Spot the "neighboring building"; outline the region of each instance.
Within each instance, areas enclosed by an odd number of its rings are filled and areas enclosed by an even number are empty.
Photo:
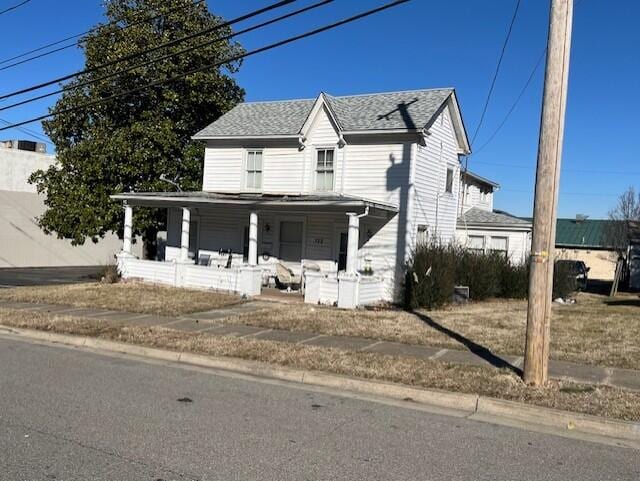
[[[459,243],[469,249],[480,252],[495,251],[503,252],[515,263],[521,263],[526,261],[529,252],[531,241],[531,222],[493,208],[493,195],[500,185],[467,170],[461,176],[461,191],[459,209],[456,231],[456,238]]]
[[[583,260],[589,269],[589,279],[613,280],[618,256],[616,251],[607,240],[608,236],[606,228],[611,221],[602,219],[588,219],[583,216],[576,216],[576,219],[566,218],[557,219],[556,236],[556,259]]]
[[[315,99],[246,103],[240,104],[193,137],[206,143],[202,192],[124,193],[112,196],[126,203],[125,242],[119,265],[124,277],[137,277],[174,285],[226,289],[253,295],[259,293],[266,277],[278,275],[277,263],[303,275],[306,302],[337,303],[341,308],[399,299],[405,264],[418,239],[433,234],[448,242],[454,239],[459,191],[459,156],[469,154],[469,146],[454,89],[436,89],[336,97],[322,93]],[[132,206],[154,206],[168,209],[166,262],[140,261],[129,254]]]
[[[46,235],[37,224],[37,218],[45,212],[44,198],[36,193],[36,187],[28,182],[29,176],[36,170],[49,168],[55,161],[55,157],[42,152],[44,145],[26,141],[9,141],[0,143],[0,267],[88,266],[101,265],[114,262],[114,256],[120,249],[120,243],[116,235],[112,235],[95,244],[89,240],[82,246],[72,246],[70,241],[58,239],[55,235]]]

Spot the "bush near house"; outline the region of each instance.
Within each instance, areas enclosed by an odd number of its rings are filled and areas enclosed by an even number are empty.
[[[527,264],[514,264],[500,252],[474,252],[455,245],[444,245],[438,242],[431,242],[418,246],[408,265],[405,286],[405,303],[407,308],[413,309],[424,307],[431,309],[441,307],[451,301],[455,286],[469,286],[470,299],[477,300],[496,298],[525,299],[528,293],[529,271]],[[554,273],[554,285],[553,298],[566,297],[577,290],[575,274],[561,264],[557,264]]]

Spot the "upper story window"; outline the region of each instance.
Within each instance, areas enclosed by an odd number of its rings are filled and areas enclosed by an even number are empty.
[[[333,190],[334,184],[334,149],[318,149],[317,152],[316,181],[316,190],[323,191],[329,191]]]
[[[258,150],[247,151],[246,166],[246,189],[257,190],[262,188],[262,151]]]
[[[453,191],[453,184],[454,172],[452,168],[447,168],[446,177],[446,179],[445,192],[450,193],[454,192]]]

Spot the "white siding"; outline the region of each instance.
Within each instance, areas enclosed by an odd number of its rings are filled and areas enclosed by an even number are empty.
[[[244,149],[239,147],[222,147],[209,144],[205,150],[203,181],[203,191],[228,192],[237,192],[241,189]]]
[[[514,263],[519,264],[526,261],[530,248],[530,233],[525,231],[500,229],[487,229],[465,228],[460,224],[456,232],[456,237],[459,244],[463,246],[467,245],[468,236],[479,236],[484,237],[485,246],[489,246],[490,237],[508,237],[507,246],[509,259]]]
[[[489,188],[481,189],[480,186],[472,182],[464,183],[463,184],[463,189],[466,189],[466,194],[460,193],[460,200],[462,204],[462,208],[461,212],[465,212],[474,207],[488,211],[493,211],[493,193]],[[483,201],[482,195],[483,190],[486,194]]]
[[[426,146],[418,145],[417,151],[413,186],[415,190],[413,198],[413,227],[410,233],[415,237],[418,225],[427,225],[429,236],[436,236],[446,242],[453,241],[457,216],[458,199],[460,187],[460,167],[458,157],[458,145],[451,121],[449,110],[445,109],[435,121],[430,129],[431,135],[426,138]],[[445,193],[447,168],[453,169],[453,193]],[[414,237],[411,244],[416,245]]]

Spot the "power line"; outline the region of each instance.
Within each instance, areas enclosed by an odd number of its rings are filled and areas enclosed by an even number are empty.
[[[209,45],[225,41],[235,37],[264,27],[320,7],[333,2],[335,0],[324,0],[307,6],[272,19],[221,37],[175,52],[162,55],[140,63],[132,65],[120,70],[114,71],[102,76],[86,81],[64,87],[58,90],[17,102],[6,106],[0,107],[0,111],[3,111],[27,104],[64,92],[81,88],[88,85],[94,84],[103,80],[126,73],[139,68],[154,64],[160,61],[173,57],[185,54]]]
[[[506,123],[525,93],[533,79],[545,56],[546,52],[546,47],[540,56],[537,61],[532,71],[527,80],[516,99],[513,103],[503,119],[484,144],[473,153],[477,155],[481,151],[495,138],[502,128]]]
[[[0,96],[1,100],[36,90],[65,81],[78,76],[88,74],[104,68],[154,52],[164,48],[173,46],[184,42],[193,38],[199,37],[266,12],[295,2],[297,0],[282,0],[275,3],[236,18],[199,31],[144,50],[121,57],[105,63],[70,74],[26,88],[6,94]]]
[[[7,8],[1,11],[0,10],[0,15],[4,14],[19,8],[23,6],[32,1],[33,0],[25,0],[20,3],[13,6]]]
[[[538,59],[528,79],[514,102],[501,122],[491,135],[487,141],[478,149],[473,154],[477,154],[481,151],[494,139],[505,124],[510,116],[513,112],[531,83],[537,70],[542,63],[547,51],[545,46],[545,48]],[[578,0],[575,5],[576,9],[583,1],[583,0]]]
[[[192,74],[218,67],[226,64],[235,61],[286,45],[302,39],[307,38],[372,15],[407,2],[411,0],[396,0],[370,10],[368,10],[344,19],[286,39],[273,43],[218,62],[201,66],[168,79],[160,80],[101,99],[58,111],[0,128],[0,132],[6,130],[38,121],[54,116],[69,113],[104,103],[124,96],[178,80]]]
[[[106,24],[97,26],[82,33],[73,35],[57,41],[52,42],[42,46],[4,60],[0,61],[1,65],[26,56],[66,42],[89,34],[98,30],[117,25],[125,19],[117,19]],[[192,4],[188,4],[170,10],[165,13],[146,18],[132,22],[120,27],[115,31],[107,32],[103,35],[112,35],[128,29],[132,27],[153,21],[179,11],[189,8]],[[73,43],[48,51],[2,67],[0,67],[0,72],[55,53],[77,46],[78,42]],[[192,5],[197,6],[206,0],[196,0]]]
[[[513,28],[521,2],[521,0],[517,0],[517,1],[502,48],[487,96],[482,112],[478,125],[472,137],[471,145],[473,145],[483,123],[498,76],[500,69]]]
[[[585,173],[598,174],[625,175],[640,175],[640,172],[630,172],[622,171],[602,170],[580,169],[562,168],[563,173],[564,172]],[[514,164],[502,163],[498,162],[482,161],[476,161],[476,163],[499,166],[504,167],[511,168],[526,169],[528,170],[535,169],[536,165]]]
[[[22,127],[18,127],[15,129],[37,139],[49,144],[53,146],[54,144],[49,139],[42,135],[30,129],[29,129]],[[0,118],[0,122],[4,123],[6,125],[11,125],[11,122],[8,121],[4,119]]]

